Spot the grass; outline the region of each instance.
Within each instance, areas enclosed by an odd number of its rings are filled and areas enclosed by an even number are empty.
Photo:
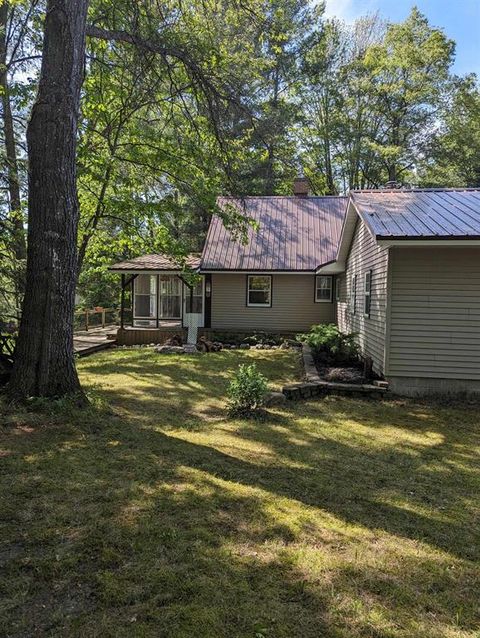
[[[33,406],[36,410],[10,413],[3,407],[0,446],[1,481],[0,526],[0,634],[7,636],[226,638],[460,638],[480,636],[479,433],[478,409],[405,401],[376,402],[333,397],[271,409],[266,421],[227,420],[223,407],[226,383],[237,364],[254,360],[275,387],[295,377],[298,364],[294,354],[282,351],[233,351],[201,356],[162,357],[147,349],[110,351],[78,362],[82,379],[94,397],[92,408],[81,414],[67,404]]]

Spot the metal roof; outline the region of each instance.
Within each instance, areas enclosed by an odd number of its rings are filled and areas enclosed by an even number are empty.
[[[313,271],[320,265],[335,260],[341,229],[347,206],[348,197],[302,197],[264,196],[266,197],[222,198],[218,201],[219,206],[234,205],[242,216],[254,219],[259,225],[258,230],[249,227],[246,246],[235,240],[231,232],[227,230],[219,217],[214,216],[211,222],[202,256],[201,270],[264,271]]]
[[[180,264],[162,254],[152,254],[138,257],[123,261],[113,265],[108,269],[115,271],[176,271],[181,272],[182,268]],[[198,268],[200,263],[200,256],[192,254],[187,257],[186,262],[187,267],[194,270]]]
[[[412,239],[427,239],[431,238],[442,239],[454,238],[476,239],[480,238],[480,189],[417,189],[403,190],[390,190],[352,191],[352,200],[359,215],[368,226],[377,239],[397,238]]]

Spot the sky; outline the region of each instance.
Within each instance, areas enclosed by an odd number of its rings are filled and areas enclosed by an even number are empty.
[[[348,22],[352,21],[356,18],[367,13],[379,12],[381,16],[388,20],[397,22],[405,19],[409,13],[412,6],[416,5],[428,18],[431,25],[443,29],[449,38],[453,39],[456,43],[456,59],[453,69],[455,73],[461,75],[471,72],[476,72],[480,79],[480,0],[326,0],[326,16],[331,17],[335,16]]]

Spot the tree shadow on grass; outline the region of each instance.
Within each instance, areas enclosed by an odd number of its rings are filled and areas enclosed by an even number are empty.
[[[118,416],[101,410],[57,419],[46,428],[23,426],[6,432],[1,447],[10,452],[2,460],[2,531],[7,543],[3,553],[3,626],[8,635],[216,637],[351,638],[360,636],[438,638],[476,629],[479,576],[476,563],[480,546],[475,519],[478,431],[462,411],[435,410],[413,402],[379,404],[345,399],[303,403],[275,410],[266,422],[205,421],[203,415],[221,417],[224,381],[229,375],[228,356],[189,370],[175,363],[132,373],[127,384],[117,385],[102,361],[87,364],[93,381],[97,378]],[[128,357],[114,366],[120,376],[132,365]],[[150,357],[137,357],[134,365],[147,366]],[[269,457],[251,450],[269,449]],[[221,439],[224,429],[228,435],[228,445]],[[272,363],[265,359],[265,370],[272,370]]]
[[[17,456],[8,459],[16,470],[7,514],[18,550],[4,562],[4,576],[10,586],[3,625],[9,635],[120,636],[216,637],[279,636],[341,638],[370,635],[386,638],[402,635],[430,638],[452,635],[452,610],[461,609],[465,601],[465,585],[478,588],[478,573],[470,562],[457,563],[451,571],[452,557],[419,552],[391,554],[399,562],[386,566],[374,558],[364,562],[353,555],[361,545],[356,531],[344,523],[367,519],[364,502],[356,512],[356,499],[334,506],[334,495],[313,484],[319,477],[307,472],[305,483],[299,482],[300,470],[293,468],[261,467],[204,446],[192,443],[119,418],[92,430],[93,419],[76,427],[52,426],[50,431],[8,436]],[[475,612],[465,609],[455,626],[466,631],[474,628]],[[368,525],[371,543],[378,542],[374,526]],[[316,506],[307,511],[295,502]],[[101,411],[93,418],[106,419]],[[319,564],[310,569],[310,560]],[[294,510],[283,516],[285,508]],[[418,517],[409,521],[418,525]]]
[[[480,431],[470,413],[411,401],[383,402],[341,399],[305,402],[275,411],[267,422],[239,421],[233,426],[223,421],[240,443],[248,441],[270,451],[271,462],[262,459],[255,463],[238,453],[226,453],[221,450],[221,441],[214,447],[186,441],[181,432],[205,432],[212,427],[211,419],[224,420],[224,391],[232,366],[230,352],[209,360],[193,357],[193,365],[185,360],[160,363],[140,353],[136,359],[148,376],[141,375],[132,387],[107,387],[104,391],[112,405],[124,407],[129,421],[145,428],[153,427],[159,437],[174,428],[176,434],[160,443],[172,447],[182,462],[239,482],[327,510],[349,522],[426,542],[462,558],[480,558],[480,536],[472,518],[456,516],[462,507],[469,512],[478,489],[478,455]],[[265,355],[260,361],[272,372],[272,358]],[[131,364],[127,361],[120,371]]]

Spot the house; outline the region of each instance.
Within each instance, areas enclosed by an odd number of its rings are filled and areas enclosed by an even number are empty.
[[[133,285],[133,326],[122,325],[119,335],[122,343],[159,341],[164,331],[185,327],[194,312],[198,324],[206,330],[249,332],[257,330],[282,333],[304,331],[314,324],[336,322],[342,331],[355,333],[362,353],[372,358],[374,371],[388,379],[393,390],[402,394],[451,391],[480,391],[480,189],[430,189],[353,191],[348,197],[308,197],[304,181],[297,180],[293,197],[252,197],[220,200],[220,206],[230,205],[258,223],[258,230],[250,227],[246,244],[236,241],[219,218],[213,217],[201,256],[191,256],[189,266],[201,276],[192,288],[177,265],[160,255],[150,255],[117,264],[110,269],[122,273],[123,290]]]
[[[246,244],[237,241],[218,216],[212,219],[201,256],[192,256],[187,265],[202,275],[193,292],[193,306],[190,300],[190,291],[180,267],[161,255],[147,255],[116,264],[109,269],[122,274],[124,287],[133,285],[133,324],[128,338],[157,341],[156,332],[142,333],[140,329],[161,330],[186,326],[192,313],[196,313],[199,326],[210,330],[248,332],[257,330],[288,333],[308,330],[313,323],[335,322],[334,276],[316,273],[319,267],[335,260],[348,201],[348,197],[307,197],[304,180],[296,180],[293,197],[246,197],[240,200],[225,197],[219,201],[220,207],[234,206],[238,213],[258,223],[258,231],[250,225]]]
[[[335,264],[321,268],[318,272],[333,272],[337,280],[337,322],[342,331],[355,332],[363,353],[372,357],[375,370],[389,380],[391,389],[400,394],[412,395],[433,392],[480,391],[480,189],[433,189],[429,190],[382,190],[353,192],[350,197]]]

